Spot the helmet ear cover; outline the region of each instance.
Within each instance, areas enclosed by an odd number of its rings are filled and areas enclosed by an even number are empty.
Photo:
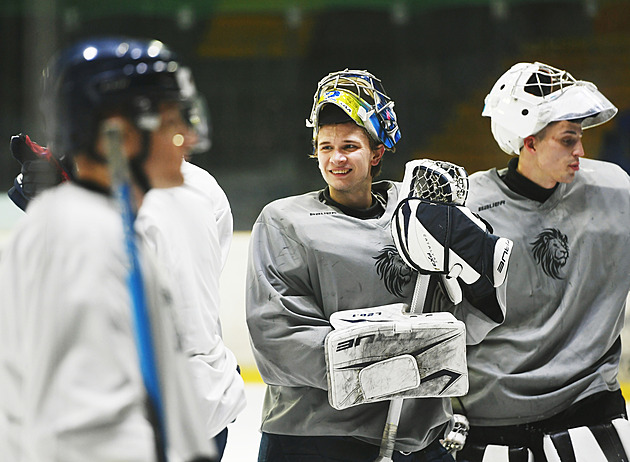
[[[386,94],[380,81],[367,71],[346,70],[329,74],[318,83],[310,116],[305,125],[313,129],[313,143],[317,139],[320,123],[320,113],[323,107],[330,104],[337,106],[353,121],[358,125],[366,129],[370,137],[391,151],[395,151],[395,144],[400,140],[400,134],[394,109],[394,103]]]
[[[567,72],[537,62],[516,64],[499,78],[486,98],[482,115],[491,118],[491,129],[494,137],[501,149],[510,154],[519,154],[525,138],[538,133],[550,123],[563,120],[580,120],[583,129],[594,127],[611,119],[617,113],[617,108],[597,90],[596,86],[590,82],[576,80]]]

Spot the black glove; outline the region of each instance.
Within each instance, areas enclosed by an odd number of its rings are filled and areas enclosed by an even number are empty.
[[[399,204],[392,218],[391,227],[394,242],[403,261],[422,274],[442,274],[442,287],[453,303],[458,304],[461,300],[462,292],[469,302],[497,322],[502,322],[503,316],[494,290],[503,285],[507,276],[507,268],[513,244],[511,240],[491,234],[486,223],[480,219],[464,206],[431,202],[413,197],[403,199]]]
[[[52,154],[49,150],[30,140],[27,135],[21,134],[11,137],[10,150],[14,158],[22,165],[21,172],[14,180],[14,184],[8,192],[10,198],[20,209],[25,210],[30,200],[42,191],[69,179],[69,174]]]

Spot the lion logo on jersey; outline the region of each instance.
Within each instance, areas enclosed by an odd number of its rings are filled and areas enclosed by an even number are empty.
[[[394,295],[400,297],[404,296],[404,288],[412,279],[413,270],[406,265],[398,253],[395,246],[387,246],[374,258],[376,261],[376,269],[378,274],[383,281],[388,291]]]
[[[560,270],[565,266],[569,257],[568,239],[566,235],[562,234],[558,229],[546,228],[538,235],[535,241],[531,243],[533,247],[533,255],[538,264],[540,264],[545,274],[555,279],[564,279],[560,274]]]

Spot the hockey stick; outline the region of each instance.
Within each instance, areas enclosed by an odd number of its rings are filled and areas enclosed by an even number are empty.
[[[127,283],[130,295],[135,338],[141,373],[148,397],[149,419],[154,427],[157,461],[166,462],[166,436],[164,415],[161,391],[150,320],[147,305],[143,279],[138,254],[134,225],[136,210],[128,164],[123,152],[122,139],[122,128],[119,123],[112,121],[105,121],[103,131],[112,182],[112,188],[120,210],[124,231],[125,248],[129,265],[129,272],[127,278]]]
[[[392,457],[403,404],[404,398],[395,398],[390,401],[388,412],[380,446],[379,455],[374,462],[392,462]],[[417,305],[420,299],[424,302],[429,284],[431,275],[423,275],[419,274],[417,278],[411,305],[408,313],[411,314],[416,312]]]
[[[401,194],[408,194],[404,197],[416,197],[435,202],[464,205],[468,192],[468,177],[466,172],[462,167],[446,162],[425,159],[409,163],[406,170]],[[404,398],[395,398],[391,400],[382,437],[379,454],[374,462],[391,462]],[[431,279],[431,275],[418,274],[411,303],[407,313],[412,314],[417,311],[418,305],[422,304],[421,312],[423,309]]]

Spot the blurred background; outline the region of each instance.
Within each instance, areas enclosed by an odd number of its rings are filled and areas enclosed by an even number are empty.
[[[501,74],[517,61],[539,61],[569,71],[575,78],[593,81],[621,111],[610,123],[586,132],[584,143],[588,156],[617,162],[630,171],[630,0],[107,0],[0,0],[0,247],[22,213],[5,195],[20,167],[9,153],[10,136],[24,131],[41,144],[46,144],[46,135],[38,105],[40,73],[48,59],[57,49],[86,36],[116,34],[159,39],[174,49],[193,70],[198,86],[208,100],[212,126],[212,148],[192,160],[212,173],[231,201],[236,231],[230,257],[222,277],[222,322],[226,343],[236,354],[248,385],[250,406],[234,425],[235,437],[228,446],[225,461],[254,460],[257,449],[257,430],[264,387],[256,384],[260,379],[249,346],[244,313],[245,272],[249,231],[263,206],[276,198],[322,188],[324,184],[311,153],[311,131],[305,127],[318,81],[329,73],[347,68],[366,69],[380,78],[396,105],[402,136],[396,153],[385,158],[382,177],[401,181],[406,161],[421,157],[448,160],[462,165],[470,172],[505,165],[509,159],[492,140],[489,120],[481,117],[484,97]],[[626,387],[630,382],[630,340],[625,343],[620,377]]]
[[[499,150],[490,133],[488,120],[480,116],[483,100],[496,78],[516,62],[537,60],[569,71],[578,79],[592,80],[620,109],[620,114],[610,123],[586,133],[585,144],[589,155],[630,164],[630,2],[626,0],[567,0],[557,1],[497,0],[109,0],[105,3],[85,0],[3,0],[0,15],[0,163],[0,191],[8,190],[20,166],[8,153],[9,136],[23,131],[42,144],[47,143],[38,104],[40,72],[54,51],[79,38],[94,35],[119,34],[160,39],[177,51],[193,70],[198,86],[208,99],[213,131],[211,151],[192,160],[213,173],[230,198],[237,231],[249,231],[263,205],[277,198],[323,187],[315,161],[309,158],[311,131],[305,127],[317,82],[328,73],[346,68],[367,69],[381,79],[389,95],[395,100],[402,136],[397,153],[385,159],[382,178],[402,179],[404,162],[417,157],[439,158],[462,164],[469,172],[507,164],[508,157]]]

